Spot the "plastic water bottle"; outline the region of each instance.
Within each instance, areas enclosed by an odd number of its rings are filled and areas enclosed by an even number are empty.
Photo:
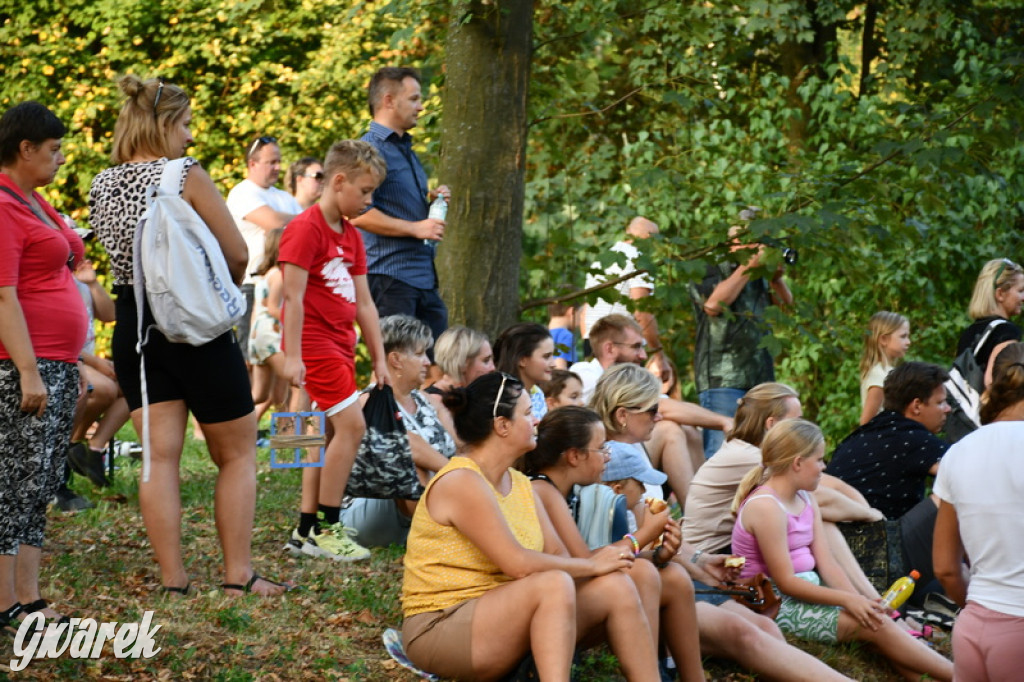
[[[443,195],[439,194],[430,205],[427,218],[441,221],[445,221],[446,219],[448,208],[448,204]],[[423,240],[424,245],[429,246],[431,245],[432,240],[428,239]]]
[[[430,205],[428,214],[428,218],[445,222],[448,209],[448,204],[443,195],[438,194],[434,201]]]
[[[919,572],[913,569],[909,575],[899,579],[891,585],[882,597],[882,605],[885,610],[895,610],[901,607],[913,593],[916,581],[920,578]]]

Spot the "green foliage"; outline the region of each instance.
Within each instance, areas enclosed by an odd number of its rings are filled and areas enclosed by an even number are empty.
[[[800,248],[800,263],[787,272],[797,303],[792,311],[772,310],[779,377],[800,389],[808,416],[818,420],[833,440],[850,431],[859,412],[857,363],[867,318],[878,309],[895,309],[912,318],[913,358],[950,364],[976,273],[988,257],[1019,257],[1024,198],[1019,139],[1024,118],[1020,70],[1024,13],[1005,2],[978,7],[924,1],[887,3],[875,32],[885,49],[872,65],[871,91],[859,92],[862,10],[852,3],[817,3],[814,16],[806,15],[806,4],[753,1],[730,4],[667,3],[641,8],[622,2],[603,3],[600,9],[573,4],[538,14],[527,212],[528,245],[523,284],[527,299],[549,295],[565,285],[581,289],[587,269],[620,238],[631,215],[643,214],[660,224],[663,236],[644,246],[648,257],[637,266],[656,268],[657,288],[653,305],[667,345],[681,369],[689,366],[694,322],[686,288],[722,250],[727,228],[746,204],[762,206],[761,218],[748,226],[752,238],[766,237]],[[836,34],[835,49],[809,53],[798,46]],[[765,272],[779,263],[778,249],[770,249]],[[797,78],[786,77],[794,60],[800,63]]]
[[[658,291],[651,305],[678,366],[689,368],[694,320],[686,288],[712,259],[724,257],[725,232],[748,203],[764,209],[749,231],[800,248],[801,260],[788,274],[797,302],[793,310],[773,312],[780,378],[800,388],[807,412],[835,439],[849,430],[858,415],[857,360],[866,319],[878,309],[897,309],[912,318],[913,358],[950,363],[974,276],[985,259],[1003,255],[1019,259],[1024,210],[1021,73],[1024,14],[1014,0],[897,0],[881,5],[872,37],[879,54],[862,74],[866,5],[848,0],[742,0],[732,3],[643,3],[609,0],[599,3],[538,3],[535,12],[521,300],[535,299],[582,287],[592,263],[610,264],[609,250],[631,216],[644,213],[663,228],[639,265],[657,270]],[[462,4],[385,0],[342,2],[99,0],[79,7],[47,0],[26,4],[0,0],[0,58],[8,69],[0,86],[0,107],[27,98],[39,99],[70,124],[68,163],[46,193],[55,205],[84,222],[87,190],[93,175],[105,166],[119,99],[114,78],[123,72],[162,76],[192,92],[197,155],[225,192],[242,177],[241,150],[256,133],[280,138],[286,160],[322,152],[333,139],[360,135],[367,121],[364,87],[372,71],[387,62],[420,65],[431,88],[416,139],[428,164],[434,161],[446,23]],[[777,249],[770,249],[765,268],[778,264]],[[524,315],[543,320],[543,309],[529,309]],[[447,97],[473,97],[470,91],[445,93]]]
[[[129,72],[144,78],[159,76],[184,88],[192,97],[194,147],[191,151],[226,192],[244,176],[244,146],[259,133],[278,137],[285,162],[308,154],[321,155],[334,140],[361,136],[368,122],[365,87],[376,68],[399,61],[423,67],[428,80],[437,75],[439,31],[420,3],[327,0],[323,2],[264,0],[209,2],[202,0],[99,0],[81,5],[43,0],[29,4],[0,0],[0,18],[4,39],[0,43],[0,60],[9,67],[0,89],[0,108],[27,99],[39,99],[70,126],[64,147],[69,162],[45,193],[54,205],[83,221],[91,177],[105,168],[120,99],[115,78]]]

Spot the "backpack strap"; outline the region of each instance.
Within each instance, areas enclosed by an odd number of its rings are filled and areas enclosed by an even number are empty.
[[[1008,321],[1004,318],[997,318],[989,323],[987,327],[974,347],[973,352],[976,357],[989,338],[996,327]]]
[[[140,356],[140,385],[142,401],[142,444],[143,448],[142,467],[142,482],[149,482],[151,460],[150,421],[148,390],[145,366],[144,350],[151,327],[144,328],[143,323],[146,299],[145,288],[145,274],[142,267],[140,249],[136,248],[133,254],[133,288],[136,305],[137,319],[137,342],[136,351]],[[180,194],[181,178],[186,158],[181,158],[167,161],[162,172],[159,188],[159,193],[176,197]],[[142,242],[142,231],[148,227],[145,213],[136,226],[135,243],[137,248]],[[148,202],[152,202],[155,187],[147,191]]]
[[[160,191],[166,195],[177,196],[181,194],[183,188],[182,177],[187,156],[176,159],[167,161],[161,176],[160,187]]]

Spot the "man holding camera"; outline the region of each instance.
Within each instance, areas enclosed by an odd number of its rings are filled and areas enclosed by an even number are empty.
[[[697,324],[697,335],[694,354],[695,378],[700,405],[714,412],[730,417],[735,415],[738,400],[753,386],[774,380],[773,358],[770,352],[760,344],[771,332],[764,318],[764,310],[772,303],[784,306],[792,305],[793,297],[783,277],[783,265],[779,266],[770,280],[752,275],[751,271],[758,267],[765,245],[742,245],[736,237],[744,229],[734,225],[729,232],[732,252],[756,249],[756,253],[745,263],[724,262],[708,266],[703,280],[689,286]],[[724,432],[705,429],[703,433],[705,458],[710,458],[719,448],[724,440]],[[740,218],[751,221],[757,210],[752,208],[741,212]]]

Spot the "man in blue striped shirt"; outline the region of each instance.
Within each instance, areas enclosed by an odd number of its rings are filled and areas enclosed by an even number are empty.
[[[426,173],[412,149],[412,136],[407,132],[417,124],[418,115],[423,109],[419,74],[415,69],[400,67],[384,67],[374,75],[369,86],[369,103],[372,119],[368,131],[361,139],[370,143],[381,153],[387,163],[387,175],[374,193],[372,207],[352,221],[361,231],[366,249],[369,287],[381,317],[402,313],[416,317],[429,326],[435,339],[447,328],[447,309],[438,292],[438,282],[434,261],[437,244],[444,236],[445,222],[428,217],[430,203],[439,193],[449,200],[450,192],[443,184],[434,191],[428,191]]]

